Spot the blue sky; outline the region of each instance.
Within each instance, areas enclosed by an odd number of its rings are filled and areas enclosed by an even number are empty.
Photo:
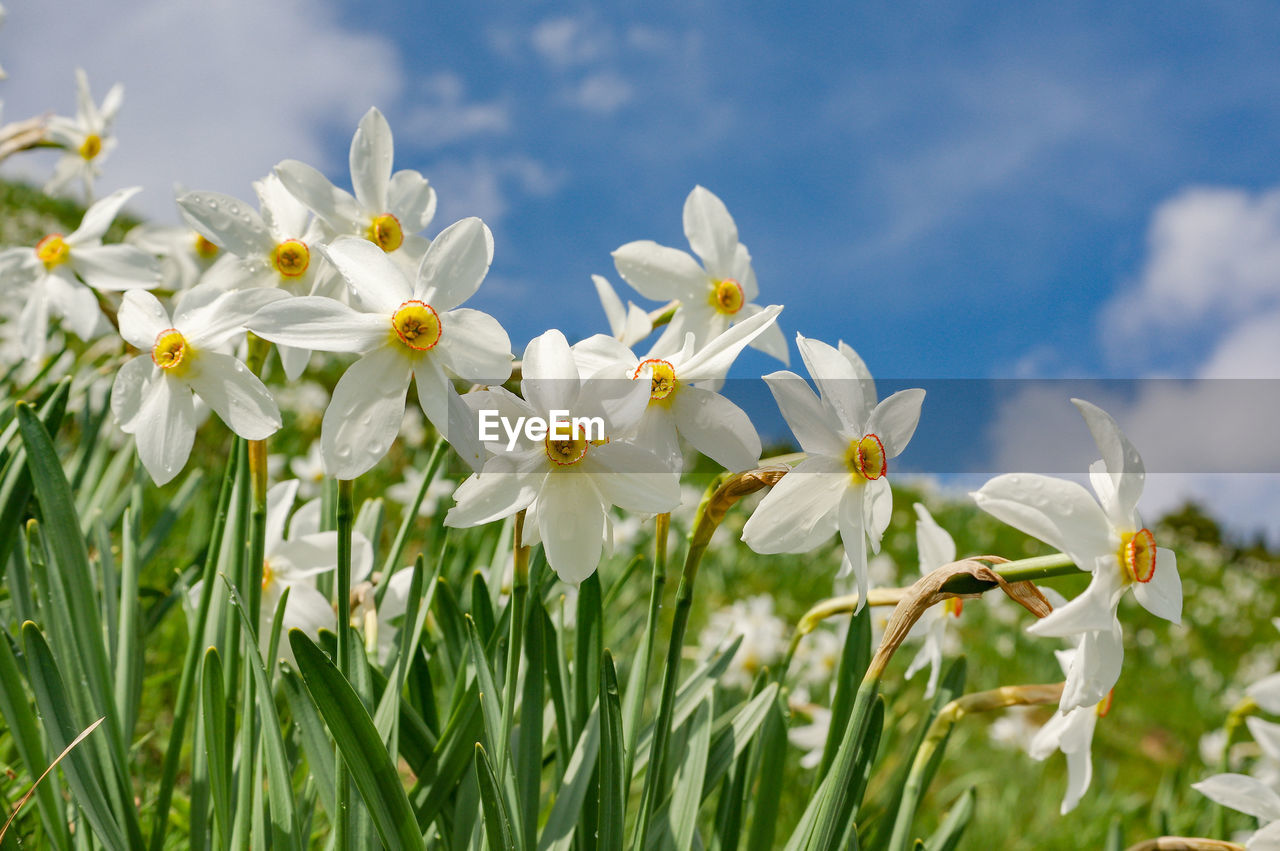
[[[128,92],[102,189],[143,183],[142,211],[173,218],[172,183],[249,197],[249,182],[286,157],[304,159],[346,184],[346,150],[358,117],[375,103],[396,133],[397,166],[421,169],[439,190],[440,209],[431,232],[465,215],[481,215],[496,233],[495,265],[476,302],[507,325],[517,346],[550,326],[577,338],[604,329],[589,274],[604,273],[621,286],[608,253],[626,241],[648,238],[682,248],[681,205],[694,184],[706,185],[726,202],[752,252],[764,302],[784,303],[784,330],[854,344],[877,375],[908,381],[955,377],[1280,377],[1280,5],[1256,2],[1129,4],[994,3],[753,5],[700,2],[593,5],[215,0],[200,5],[144,0],[122,5],[66,0],[56,16],[15,1],[0,36],[6,118],[73,108],[72,68],[85,66],[98,96],[119,79]],[[1076,454],[1089,440],[1065,396],[1053,404],[1031,391],[993,413],[993,424],[964,439],[999,463],[1012,423]],[[1136,389],[1110,406],[1144,452],[1180,452],[1187,438],[1166,428],[1172,410],[1195,409],[1194,386],[1172,404],[1167,390]],[[1280,482],[1260,499],[1257,479],[1235,496],[1190,488],[1231,514],[1280,527]],[[1205,437],[1205,446],[1265,445],[1274,419],[1242,417],[1254,433]],[[777,366],[754,354],[741,360],[734,375],[750,378]],[[47,166],[37,158],[8,170],[42,180]],[[1241,469],[1240,458],[1223,456],[1221,470]],[[1185,492],[1170,484],[1161,506]]]

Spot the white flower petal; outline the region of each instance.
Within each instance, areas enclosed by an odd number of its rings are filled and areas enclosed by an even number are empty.
[[[482,525],[511,515],[527,507],[537,495],[541,479],[521,470],[514,458],[506,456],[489,458],[481,472],[466,479],[454,493],[455,504],[446,515],[445,526],[468,527]]]
[[[1198,791],[1215,802],[1235,810],[1258,818],[1266,822],[1280,821],[1280,796],[1270,788],[1255,778],[1239,774],[1225,773],[1211,776],[1202,781],[1192,784],[1192,788]]]
[[[1176,564],[1176,555],[1171,549],[1157,548],[1155,572],[1151,580],[1145,583],[1134,583],[1134,594],[1139,603],[1153,614],[1177,624],[1181,622],[1181,615],[1183,599],[1182,587]]]
[[[760,439],[748,415],[732,402],[716,392],[693,386],[679,387],[671,406],[679,432],[699,451],[730,471],[737,472],[757,466],[761,450]]]
[[[449,427],[448,410],[448,394],[454,391],[440,364],[434,357],[419,357],[412,360],[412,369],[415,379],[419,403],[425,415],[435,428],[446,435]]]
[[[349,367],[337,384],[322,422],[321,445],[326,474],[342,479],[353,479],[370,469],[382,459],[396,438],[403,420],[405,400],[411,370],[405,357],[388,346],[372,350]]]
[[[1280,714],[1280,672],[1265,677],[1249,686],[1246,690],[1246,694],[1257,702],[1262,709],[1272,714]]]
[[[681,499],[679,476],[667,468],[660,459],[651,452],[636,446],[623,443],[611,443],[590,449],[583,463],[583,472],[591,477],[597,490],[608,503],[630,511],[650,513],[669,512],[679,506]],[[573,471],[563,471],[559,475],[575,475]]]
[[[278,344],[313,350],[355,353],[364,353],[384,346],[393,332],[389,316],[359,312],[336,300],[320,296],[302,296],[276,301],[258,310],[245,325],[256,334]]]
[[[918,423],[925,390],[916,388],[899,391],[880,402],[872,411],[866,423],[865,431],[875,435],[882,441],[887,458],[895,458],[903,451],[913,435]]]
[[[419,172],[407,169],[398,171],[392,176],[387,199],[389,210],[398,220],[406,236],[419,233],[427,228],[434,216],[437,204],[436,192]]]
[[[608,322],[610,333],[615,339],[620,339],[626,324],[627,314],[622,302],[614,289],[607,279],[599,275],[592,275],[592,280]]]
[[[101,240],[125,203],[141,191],[141,187],[131,187],[118,190],[97,201],[87,209],[78,228],[64,238],[69,246],[77,246]]]
[[[578,585],[595,571],[602,553],[605,522],[605,509],[590,477],[571,473],[552,473],[546,477],[539,495],[538,527],[548,563],[561,580],[572,585]]]
[[[864,497],[863,488],[854,486],[846,489],[841,500],[838,512],[838,521],[842,543],[844,548],[844,561],[841,572],[842,576],[852,574],[855,580],[859,598],[855,613],[865,605],[869,588],[869,578],[866,555],[867,539],[864,521]]]
[[[361,227],[361,213],[357,201],[348,193],[336,187],[320,172],[311,166],[296,160],[284,160],[275,167],[275,173],[290,192],[339,233],[353,234]]]
[[[724,377],[741,351],[776,321],[777,316],[782,310],[781,306],[773,305],[733,325],[727,330],[710,341],[685,362],[679,365],[677,378],[683,381],[697,381],[709,379],[720,379]]]
[[[835,530],[831,522],[849,485],[850,475],[838,461],[824,456],[814,456],[804,460],[780,480],[762,500],[744,526],[742,540],[755,551],[762,554],[806,551],[814,546],[813,533],[820,529]]]
[[[1067,788],[1060,809],[1060,814],[1064,815],[1074,809],[1091,783],[1092,771],[1091,748],[1086,747],[1065,752],[1067,762],[1068,774]],[[1091,709],[1078,710],[1085,713],[1092,713]],[[1091,716],[1096,719],[1096,713]]]
[[[914,507],[917,517],[916,536],[921,574],[925,574],[943,565],[956,561],[956,546],[953,538],[935,520],[924,505],[915,502]]]
[[[113,382],[111,397],[111,407],[117,422],[126,433],[132,432],[130,425],[142,408],[147,383],[159,377],[154,374],[160,371],[148,356],[144,355],[129,360],[121,366]]]
[[[274,173],[253,182],[252,186],[259,199],[260,214],[268,230],[276,240],[299,239],[305,242],[310,242],[305,238],[308,223],[311,217],[311,210],[288,190]]]
[[[62,327],[70,330],[83,340],[91,340],[96,334],[102,314],[96,297],[92,290],[61,270],[56,271],[45,277],[42,283],[50,311],[62,317]]]
[[[882,477],[863,484],[864,494],[864,521],[868,539],[874,552],[879,553],[881,540],[891,520],[892,514],[892,491],[887,478]]]
[[[615,377],[632,377],[639,364],[639,360],[626,345],[614,337],[603,334],[596,334],[572,346],[571,350],[581,378],[587,378],[602,374]]]
[[[751,347],[773,357],[787,366],[790,361],[790,357],[787,342],[780,327],[776,324],[770,324],[765,327],[760,334],[749,343]],[[756,304],[747,304],[739,311],[738,316],[739,323],[743,322],[765,309]]]
[[[149,383],[137,415],[131,420],[130,425],[134,430],[139,458],[157,486],[164,485],[173,479],[184,467],[193,444],[196,424],[191,392],[184,383],[164,376]]]
[[[498,321],[488,314],[472,309],[460,308],[440,315],[441,337],[431,356],[437,358],[453,375],[475,384],[498,385],[504,383],[510,376],[512,368],[511,340]]]
[[[240,200],[220,193],[202,191],[186,193],[177,199],[184,217],[193,228],[234,255],[244,258],[266,257],[275,249],[275,243],[265,224],[258,213]]]
[[[277,344],[276,349],[287,380],[296,381],[302,374],[308,366],[312,354],[312,350]]]
[[[568,410],[578,396],[580,384],[578,376],[578,368],[566,339],[560,331],[552,329],[531,340],[525,350],[522,365],[522,379],[521,388],[523,397],[542,415],[554,410]]]
[[[472,217],[463,219],[447,227],[432,241],[421,262],[414,287],[415,297],[427,302],[440,311],[449,311],[463,303],[474,294],[486,275],[493,258],[494,247],[492,234],[489,229],[479,218]]]
[[[43,358],[48,339],[49,305],[48,294],[42,280],[29,289],[27,299],[19,316],[19,342],[29,361],[35,363]]]
[[[1082,635],[1079,646],[1068,667],[1059,706],[1064,711],[1080,708],[1084,711],[1093,711],[1098,703],[1104,700],[1119,679],[1124,657],[1123,634],[1117,622],[1108,629],[1087,632]]]
[[[804,379],[790,371],[779,371],[763,376],[782,414],[803,450],[808,453],[842,457],[848,448],[847,442],[838,435],[839,424],[834,414],[824,406]]]
[[[241,362],[233,356],[212,351],[202,350],[193,354],[182,378],[218,415],[233,432],[248,440],[261,440],[275,432],[281,425],[280,412],[271,394],[258,378]]]
[[[173,323],[193,346],[200,348],[217,348],[244,334],[249,319],[266,305],[287,300],[290,296],[282,290],[274,288],[253,288],[224,292],[205,285],[199,285],[183,293],[174,311]]]
[[[1116,623],[1116,609],[1119,597],[1123,593],[1124,587],[1118,570],[1102,569],[1094,572],[1089,585],[1084,592],[1064,606],[1057,608],[1048,615],[1032,624],[1028,629],[1029,633],[1045,637],[1064,637],[1096,630],[1111,630]]]
[[[336,569],[338,536],[336,531],[327,531],[293,538],[274,547],[268,554],[271,569],[275,580],[287,585],[292,585],[301,581]]]
[[[371,107],[362,118],[352,139],[349,155],[349,162],[354,192],[357,200],[364,209],[379,214],[388,210],[387,193],[388,184],[391,178],[393,161],[393,142],[391,130],[384,116],[376,107]]]
[[[644,297],[657,301],[679,299],[683,301],[706,297],[710,291],[710,281],[708,275],[692,256],[683,251],[663,246],[651,241],[643,240],[625,244],[613,252],[614,265],[621,277]]]
[[[357,304],[370,312],[391,315],[406,301],[414,298],[412,286],[397,266],[379,246],[363,238],[342,237],[322,249],[324,255],[340,274]]]
[[[1264,720],[1255,716],[1249,716],[1245,720],[1251,734],[1264,753],[1273,761],[1280,761],[1280,724]]]
[[[128,343],[145,352],[150,352],[154,345],[157,337],[160,333],[173,327],[170,317],[158,299],[152,293],[141,290],[132,290],[124,294],[118,314],[120,334]]]
[[[298,479],[290,479],[276,484],[269,488],[266,495],[266,513],[265,544],[264,551],[269,556],[274,548],[285,540],[285,528],[300,485]]]
[[[1097,503],[1084,488],[1074,482],[1035,474],[1005,474],[993,478],[972,496],[981,508],[1002,521],[1045,542],[1070,556],[1083,570],[1093,570],[1095,559],[1115,552],[1118,542],[1105,515]]]
[[[734,256],[738,243],[738,232],[735,223],[721,199],[700,185],[695,187],[687,197],[683,210],[683,225],[685,234],[693,250],[701,258],[708,273],[717,278],[730,277]]]
[[[1130,523],[1143,489],[1145,480],[1145,467],[1141,457],[1111,416],[1096,405],[1080,399],[1071,399],[1084,418],[1099,449],[1102,453],[1106,468],[1113,481],[1116,500],[1112,515],[1117,525]]]
[[[842,430],[860,436],[866,432],[870,407],[862,393],[862,384],[849,361],[835,348],[823,342],[797,334],[797,345],[807,370],[817,387],[824,403],[835,412],[841,423]]]

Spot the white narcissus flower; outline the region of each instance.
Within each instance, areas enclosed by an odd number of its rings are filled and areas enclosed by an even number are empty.
[[[1264,677],[1247,687],[1246,694],[1257,702],[1262,709],[1271,714],[1280,714],[1280,671]],[[1274,618],[1271,623],[1280,630],[1280,618]]]
[[[887,478],[888,462],[900,454],[915,432],[925,391],[919,388],[900,391],[876,404],[875,386],[861,359],[845,344],[838,348],[797,335],[797,345],[821,396],[815,395],[803,378],[784,370],[764,377],[776,401],[807,457],[778,482],[762,500],[743,528],[742,540],[761,554],[808,552],[839,531],[845,553],[840,576],[853,574],[859,596],[858,610],[865,604],[869,585],[866,548],[868,540],[876,553],[892,512],[892,494]]]
[[[91,197],[93,180],[101,174],[101,164],[116,146],[116,139],[111,134],[113,124],[123,99],[123,87],[118,82],[109,90],[100,107],[93,100],[84,69],[77,69],[77,109],[75,119],[56,115],[49,120],[46,135],[49,141],[65,149],[66,153],[55,164],[53,175],[43,189],[48,194],[58,194],[71,182],[79,177],[83,182],[86,200]]]
[[[353,479],[373,467],[386,454],[401,427],[410,379],[416,381],[419,402],[427,418],[468,462],[478,466],[480,447],[469,412],[451,383],[451,376],[482,384],[500,384],[510,376],[512,360],[508,335],[494,318],[479,311],[458,307],[478,289],[493,258],[493,241],[489,230],[477,217],[459,221],[442,231],[424,256],[415,281],[411,283],[385,253],[370,241],[341,237],[325,249],[325,254],[347,283],[356,309],[334,299],[316,296],[287,299],[268,305],[248,323],[251,331],[284,346],[362,355],[336,384],[321,426],[322,455],[327,473],[340,479]]]
[[[18,320],[22,333],[22,345],[30,360],[38,361],[45,353],[50,313],[61,317],[63,326],[85,340],[92,339],[106,322],[94,290],[116,291],[157,286],[160,280],[159,266],[155,259],[134,246],[121,244],[103,245],[102,239],[123,206],[141,188],[134,187],[116,191],[89,207],[78,227],[69,234],[50,233],[33,247],[13,248],[0,253],[0,277],[8,288],[18,289],[25,303]]]
[[[790,743],[804,752],[800,759],[800,766],[808,771],[819,766],[830,734],[832,714],[830,709],[807,701],[792,700],[791,705],[792,709],[806,714],[811,721],[807,724],[797,725],[787,728],[787,738]]]
[[[172,317],[150,292],[135,290],[126,293],[119,315],[121,337],[145,353],[126,362],[117,374],[111,396],[112,410],[122,430],[135,436],[140,460],[158,486],[171,481],[185,465],[196,433],[195,393],[237,434],[248,440],[263,440],[281,426],[280,411],[265,386],[238,359],[217,350],[244,332],[244,322],[268,300],[281,296],[276,290],[249,290],[230,293],[208,287],[197,287],[181,295]]]
[[[638,306],[629,301],[624,309],[621,299],[607,279],[599,275],[591,275],[607,319],[612,337],[629,347],[648,336],[652,331],[653,327],[648,313]]]
[[[496,453],[486,461],[481,472],[462,482],[454,496],[457,502],[445,518],[446,526],[465,527],[480,525],[528,509],[524,525],[526,543],[543,542],[548,564],[564,582],[577,585],[596,569],[610,528],[609,506],[616,505],[626,510],[649,513],[669,512],[680,503],[679,477],[652,453],[615,436],[629,434],[648,403],[648,388],[640,382],[601,378],[582,379],[568,343],[560,332],[552,329],[530,342],[524,354],[521,399],[501,388],[468,394],[468,403],[482,409],[491,408],[513,425],[520,418],[539,417],[547,424],[577,417],[598,417],[604,434],[568,430],[568,439],[534,438],[521,428],[512,449]]]
[[[660,301],[678,300],[680,305],[656,347],[668,350],[679,347],[686,333],[694,333],[697,345],[703,345],[734,323],[747,319],[763,310],[754,302],[758,295],[758,286],[747,247],[739,242],[737,227],[722,201],[707,189],[697,185],[686,199],[683,217],[684,231],[694,252],[703,260],[701,265],[688,253],[647,240],[631,242],[620,247],[612,254],[618,273],[644,297]],[[776,325],[754,340],[752,346],[786,363],[789,359],[786,342]]]
[[[1092,775],[1091,747],[1097,720],[1109,712],[1112,698],[1109,691],[1098,704],[1071,708],[1061,705],[1030,742],[1029,756],[1042,762],[1058,750],[1066,756],[1068,771],[1067,787],[1059,812],[1064,815],[1073,810],[1091,783]],[[1064,673],[1070,670],[1075,655],[1079,653],[1078,649],[1055,651]]]
[[[125,242],[138,248],[159,259],[162,271],[162,288],[175,291],[188,289],[200,283],[202,278],[215,264],[226,265],[229,259],[234,263],[234,257],[225,253],[215,244],[198,232],[188,227],[152,225],[144,224],[133,228],[126,234]]]
[[[1280,795],[1259,780],[1246,775],[1231,773],[1224,773],[1211,776],[1197,783],[1191,784],[1193,788],[1218,804],[1259,819],[1261,824],[1260,829],[1251,835],[1244,846],[1249,851],[1280,851]]]
[[[699,643],[707,655],[736,639],[742,639],[721,681],[727,686],[748,690],[762,669],[779,661],[787,648],[786,624],[775,614],[772,596],[762,594],[736,601],[711,613],[707,623],[700,634]]]
[[[911,633],[915,635],[924,634],[924,642],[904,675],[908,678],[927,665],[931,668],[924,697],[928,699],[933,697],[939,680],[943,658],[943,645],[949,619],[958,618],[962,612],[963,600],[957,597],[947,599],[942,604],[929,607],[912,628]],[[916,534],[921,575],[926,575],[937,568],[956,561],[956,546],[953,539],[934,519],[925,506],[915,502],[914,507],[917,517]]]
[[[335,234],[362,237],[376,244],[395,259],[404,271],[411,273],[430,242],[419,234],[431,223],[437,204],[435,191],[418,171],[406,169],[393,173],[393,140],[389,125],[379,110],[372,108],[361,119],[350,146],[349,160],[354,196],[336,187],[316,169],[296,160],[286,160],[277,165],[275,171],[286,188],[330,227]]]
[[[704,385],[720,383],[740,351],[772,326],[782,308],[774,305],[724,331],[696,349],[692,334],[686,336],[684,348],[672,354],[658,355],[652,352],[642,360],[621,342],[607,335],[597,335],[574,346],[574,355],[585,377],[593,375],[650,382],[650,401],[637,427],[636,443],[654,452],[678,472],[683,464],[678,435],[682,435],[694,448],[731,471],[741,471],[756,466],[761,449],[760,439],[748,416],[736,404]]]
[[[972,495],[979,506],[1002,521],[1057,548],[1093,577],[1084,593],[1027,628],[1033,635],[1061,637],[1084,636],[1068,676],[1061,703],[1063,710],[1095,704],[1109,692],[1118,679],[1123,658],[1123,634],[1117,615],[1119,600],[1129,587],[1146,610],[1175,624],[1181,621],[1182,591],[1173,551],[1157,547],[1153,533],[1144,526],[1136,507],[1143,488],[1145,471],[1142,459],[1110,415],[1091,403],[1074,399],[1104,457],[1090,466],[1090,480],[1098,500],[1076,482],[1035,474],[1005,474],[994,478]]]

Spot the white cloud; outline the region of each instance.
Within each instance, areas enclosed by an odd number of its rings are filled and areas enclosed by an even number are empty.
[[[534,26],[530,35],[530,42],[538,55],[550,64],[563,68],[591,63],[607,55],[612,41],[611,34],[588,17],[561,16],[543,21]]]
[[[590,75],[569,90],[568,94],[570,102],[587,111],[602,114],[611,114],[632,99],[634,89],[628,82],[613,72],[606,71]]]
[[[1107,305],[1102,316],[1103,341],[1112,357],[1122,366],[1142,368],[1152,356],[1167,355],[1193,344],[1209,353],[1201,372],[1215,377],[1280,376],[1280,258],[1280,188],[1254,194],[1237,188],[1201,187],[1186,190],[1156,208],[1148,233],[1148,255],[1137,280]]]
[[[475,102],[467,101],[464,82],[461,77],[451,72],[441,72],[429,76],[422,82],[419,96],[400,130],[412,136],[416,145],[423,148],[436,148],[454,142],[479,136],[493,136],[505,134],[510,128],[511,120],[509,106],[502,101]]]
[[[345,163],[328,162],[321,143],[326,129],[349,134],[370,104],[385,107],[400,94],[402,73],[394,45],[385,38],[351,31],[337,20],[332,4],[297,0],[213,0],[200,4],[153,0],[124,4],[77,0],[59,4],[56,16],[33,3],[13,9],[6,26],[6,114],[12,118],[49,111],[72,112],[74,105],[74,68],[85,67],[97,98],[115,81],[124,82],[127,95],[116,126],[121,145],[105,164],[101,190],[139,183],[147,188],[137,206],[167,220],[174,217],[171,187],[176,182],[248,197],[250,181],[267,173],[281,158],[299,158],[330,172],[345,172]],[[29,159],[17,167],[41,182],[48,174]]]
[[[565,176],[522,154],[502,157],[478,156],[468,160],[451,159],[435,163],[430,170],[430,178],[439,193],[440,201],[436,224],[444,225],[467,216],[479,216],[496,231],[510,207],[509,198],[513,189],[525,196],[543,197],[552,194],[563,182]]]

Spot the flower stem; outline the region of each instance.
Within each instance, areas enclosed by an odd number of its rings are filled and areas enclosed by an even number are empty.
[[[529,558],[529,547],[522,544],[525,510],[520,510],[515,516],[513,535],[513,581],[511,601],[511,628],[503,694],[501,736],[496,743],[494,761],[499,768],[508,755],[511,732],[514,724],[515,704],[520,662],[523,648],[525,600],[528,592]]]
[[[219,492],[216,511],[201,573],[201,592],[194,619],[190,626],[184,662],[174,707],[174,717],[165,753],[150,840],[151,851],[159,851],[163,848],[174,784],[176,780],[183,740],[204,639],[205,629],[211,605],[216,573],[238,464],[240,438],[234,437]]]
[[[629,781],[634,763],[634,751],[647,685],[656,634],[657,622],[666,580],[670,518],[670,513],[658,514],[655,520],[655,551],[646,621],[641,648],[629,679],[623,713],[623,723],[625,748],[623,782]]]
[[[1064,683],[1048,685],[1029,685],[1009,686],[962,696],[946,704],[934,719],[915,754],[901,798],[888,851],[906,851],[911,841],[910,831],[919,802],[924,792],[935,756],[945,743],[956,723],[965,715],[996,710],[1019,705],[1042,705],[1059,701]]]
[[[350,606],[352,542],[354,515],[354,480],[338,480],[338,496],[336,510],[337,532],[337,561],[334,593],[336,601],[338,636],[337,649],[337,666],[344,677],[351,683],[356,648],[350,625]],[[347,769],[340,750],[335,747],[335,784],[337,799],[334,829],[338,848],[353,848],[348,835],[350,825],[350,792]]]

